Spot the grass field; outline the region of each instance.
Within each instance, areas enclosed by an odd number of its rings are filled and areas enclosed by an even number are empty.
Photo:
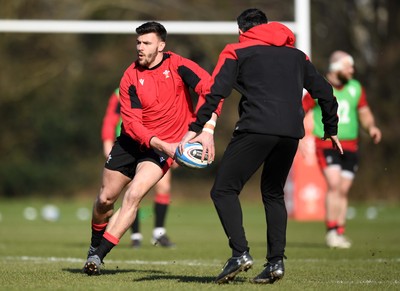
[[[60,208],[60,217],[56,222],[46,221],[40,217],[40,210],[46,202],[33,200],[0,200],[0,290],[183,290],[289,290],[400,290],[400,206],[382,205],[377,208],[377,215],[375,219],[367,219],[366,214],[368,205],[356,206],[357,215],[348,222],[348,233],[354,244],[350,250],[331,250],[324,246],[324,227],[322,222],[307,222],[289,221],[286,254],[288,258],[285,262],[286,270],[284,279],[277,284],[265,286],[251,284],[247,281],[262,270],[265,254],[265,233],[263,207],[253,202],[244,203],[243,207],[247,234],[255,264],[251,270],[239,274],[234,282],[228,285],[218,285],[211,283],[231,253],[211,201],[197,202],[174,201],[168,215],[168,233],[177,245],[176,249],[171,250],[152,246],[149,242],[153,221],[150,203],[146,201],[142,208],[142,231],[145,238],[142,248],[133,250],[130,246],[128,232],[123,238],[120,243],[105,259],[105,268],[102,275],[89,277],[81,272],[89,242],[90,219],[77,218],[78,208],[90,208],[92,202],[62,201],[52,201]],[[29,206],[35,208],[39,213],[35,220],[26,220],[23,215],[24,209]]]

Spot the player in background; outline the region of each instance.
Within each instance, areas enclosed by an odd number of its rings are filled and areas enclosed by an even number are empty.
[[[284,186],[300,140],[305,134],[303,123],[304,113],[302,106],[303,88],[315,93],[313,97],[318,99],[323,111],[325,130],[324,139],[331,139],[330,145],[341,151],[340,143],[336,136],[337,130],[337,103],[329,84],[317,71],[307,56],[301,51],[294,47],[295,37],[292,31],[281,23],[275,22],[268,23],[266,15],[258,9],[251,8],[244,11],[238,16],[239,42],[226,45],[220,55],[212,76],[213,80],[209,93],[206,97],[206,103],[199,109],[196,121],[191,124],[187,133],[179,146],[196,136],[216,108],[222,98],[228,97],[235,88],[242,96],[239,103],[239,119],[236,123],[232,138],[225,151],[219,166],[211,192],[211,196],[231,248],[232,256],[226,263],[221,272],[215,279],[215,283],[229,283],[239,272],[248,270],[253,264],[249,246],[245,233],[239,196],[246,183],[258,169],[262,167],[260,193],[265,212],[266,234],[266,267],[250,282],[262,284],[271,284],[283,277],[285,272],[284,264],[286,241],[287,213],[284,198]],[[201,142],[203,137],[200,135],[192,140]]]
[[[315,136],[316,156],[326,181],[327,186],[326,201],[326,245],[333,248],[351,248],[351,241],[345,235],[346,214],[348,205],[348,193],[350,189],[358,167],[358,147],[359,129],[360,125],[369,135],[375,144],[379,143],[381,139],[381,131],[375,124],[375,119],[368,104],[365,91],[359,81],[353,79],[354,71],[354,61],[351,55],[343,51],[334,51],[330,57],[329,64],[329,70],[326,77],[334,89],[334,93],[339,103],[338,113],[339,117],[338,136],[341,142],[344,152],[343,156],[330,148],[330,143],[321,139],[324,133],[321,121],[321,108],[316,103],[310,94],[306,94],[303,99],[303,106],[306,111],[312,110],[314,121],[313,135]]]
[[[143,24],[136,28],[136,50],[137,60],[131,64],[125,71],[119,85],[122,124],[121,133],[114,144],[103,169],[102,185],[93,205],[91,228],[91,240],[86,262],[83,268],[83,272],[89,275],[98,275],[104,258],[119,242],[122,237],[131,226],[135,219],[141,201],[148,192],[164,175],[171,167],[179,141],[183,138],[189,124],[195,116],[195,112],[189,89],[193,89],[199,97],[198,106],[204,103],[204,96],[209,91],[210,79],[210,74],[194,62],[170,51],[164,52],[166,44],[167,33],[163,25],[157,22],[151,21]],[[204,131],[201,135],[203,139],[203,148],[208,154],[208,162],[212,162],[215,155],[214,139],[211,133]],[[122,191],[126,186],[126,190],[119,209],[114,212],[114,206]],[[215,110],[209,120],[215,123],[219,112]]]
[[[154,187],[155,193],[153,210],[154,212],[154,226],[151,243],[156,246],[160,246],[168,248],[176,246],[170,240],[166,233],[165,224],[166,217],[170,201],[171,177],[171,170],[169,170],[159,182]],[[118,87],[111,95],[109,99],[102,125],[101,135],[103,143],[103,148],[104,156],[107,158],[117,137],[120,135],[122,121],[120,114],[119,89]],[[139,248],[142,242],[143,236],[140,230],[140,214],[139,209],[135,220],[131,227],[131,239],[132,247]],[[172,168],[176,167],[177,163],[174,163]]]

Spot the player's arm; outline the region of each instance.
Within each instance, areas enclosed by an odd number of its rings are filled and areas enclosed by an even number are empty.
[[[215,155],[215,147],[213,142],[211,131],[207,129],[209,123],[215,121],[217,116],[216,112],[220,112],[223,100],[225,97],[230,95],[236,78],[237,62],[237,57],[235,52],[227,45],[220,55],[209,84],[206,89],[210,92],[206,94],[204,103],[199,106],[196,116],[196,120],[189,125],[189,130],[182,140],[179,146],[180,153],[183,150],[182,145],[189,140],[198,141],[203,145],[203,159],[206,152],[208,155],[208,161],[212,162]],[[197,134],[198,136],[194,139]]]
[[[176,147],[177,149],[178,143],[169,143],[162,140],[155,136],[153,136],[150,140],[149,145],[150,143],[150,147],[154,148],[167,154],[169,157],[174,158]]]
[[[231,94],[236,78],[237,66],[238,66],[236,53],[228,44],[220,55],[216,66],[213,72],[209,88],[210,92],[205,97],[205,103],[201,105],[196,115],[196,121],[191,123],[189,127],[190,130],[198,133],[202,130],[205,123],[211,119],[213,112],[218,112],[217,109],[220,105],[223,99],[227,97]]]
[[[199,97],[195,111],[196,114],[199,108],[205,103],[205,95],[210,91],[209,89],[211,78],[207,71],[206,71],[193,61],[183,58],[182,57],[181,63],[178,69],[179,74],[184,82],[186,84],[196,92]],[[181,145],[187,142],[200,142],[203,147],[203,154],[202,158],[204,159],[207,153],[209,164],[214,160],[215,153],[214,138],[214,131],[218,117],[222,109],[222,99],[214,112],[212,112],[211,117],[204,125],[202,131],[198,133],[191,131],[188,132],[181,141]]]
[[[368,104],[366,93],[364,87],[362,87],[361,94],[357,106],[358,112],[358,116],[361,126],[369,135],[373,140],[374,143],[376,144],[380,142],[382,135],[380,130],[375,124],[375,119],[373,114]]]
[[[199,98],[194,111],[196,114],[198,110],[205,102],[205,97],[210,91],[210,87],[211,77],[209,73],[196,63],[188,59],[182,57],[179,59],[178,72],[184,83],[195,91]],[[223,100],[222,99],[217,108],[214,112],[219,116],[222,109]]]
[[[108,103],[105,114],[103,120],[101,132],[101,136],[103,143],[103,154],[107,157],[115,141],[115,137],[116,127],[120,119],[120,115],[118,111],[119,103],[119,98],[115,92],[110,96]]]
[[[358,112],[359,119],[362,127],[369,135],[372,139],[375,144],[379,143],[381,139],[382,135],[380,130],[375,124],[375,119],[369,107],[370,106],[364,106],[360,108],[359,107]]]

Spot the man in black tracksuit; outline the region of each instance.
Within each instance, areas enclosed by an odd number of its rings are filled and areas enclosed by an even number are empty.
[[[284,186],[296,152],[299,140],[304,136],[302,97],[304,87],[317,100],[323,112],[325,139],[330,138],[334,147],[342,151],[340,143],[336,136],[338,119],[337,114],[338,105],[329,84],[318,72],[305,54],[294,47],[295,35],[285,26],[279,23],[269,23],[264,13],[257,9],[248,9],[237,18],[240,34],[239,43],[228,44],[221,53],[214,72],[210,92],[206,97],[206,103],[199,109],[196,121],[190,125],[189,131],[181,142],[200,141],[207,132],[203,132],[195,138],[196,133],[200,132],[221,100],[230,95],[233,88],[242,94],[239,106],[239,119],[236,124],[233,135],[221,161],[211,193],[212,198],[232,250],[232,256],[225,265],[221,274],[216,277],[216,283],[228,283],[241,271],[247,271],[253,264],[243,226],[241,205],[238,197],[245,184],[258,168],[262,166],[261,191],[266,217],[267,231],[267,262],[263,271],[250,281],[254,283],[273,283],[283,277],[286,239],[287,215],[284,199]]]

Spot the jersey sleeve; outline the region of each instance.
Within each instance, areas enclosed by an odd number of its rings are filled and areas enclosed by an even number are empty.
[[[189,129],[193,131],[198,132],[202,129],[205,123],[210,119],[213,112],[218,112],[219,107],[221,110],[224,98],[230,95],[235,81],[237,69],[237,55],[230,45],[227,45],[221,53],[216,66],[213,72],[209,88],[210,92],[205,97],[205,101],[198,110],[196,120],[190,124]]]
[[[211,77],[210,74],[196,63],[186,58],[180,57],[179,61],[178,70],[180,76],[186,85],[194,90],[199,97],[194,111],[196,114],[198,110],[205,102],[205,97],[208,92],[209,94],[209,89],[211,81]],[[215,111],[215,113],[219,116],[221,112],[222,108],[222,103],[221,101]]]
[[[317,99],[318,104],[321,108],[322,114],[322,121],[324,125],[324,132],[331,136],[337,135],[338,127],[338,117],[337,113],[338,107],[338,103],[335,96],[333,95],[333,91],[332,87],[321,74],[317,71],[312,63],[306,58],[304,69],[304,87],[310,94],[314,99]]]
[[[120,96],[121,108],[122,126],[121,131],[148,148],[150,148],[150,139],[155,135],[147,129],[143,124],[143,110],[141,101],[138,96],[136,90],[136,82],[134,77],[130,73],[134,72],[134,63],[127,70],[121,80],[120,85]]]
[[[357,105],[357,109],[359,109],[363,107],[368,106],[367,98],[365,89],[364,88],[363,86],[361,89],[361,95],[359,99],[359,101]]]
[[[110,97],[108,103],[105,114],[103,118],[101,133],[101,137],[103,141],[108,140],[114,140],[115,138],[116,128],[118,124],[120,119],[119,104],[119,95],[118,97],[116,90]]]

